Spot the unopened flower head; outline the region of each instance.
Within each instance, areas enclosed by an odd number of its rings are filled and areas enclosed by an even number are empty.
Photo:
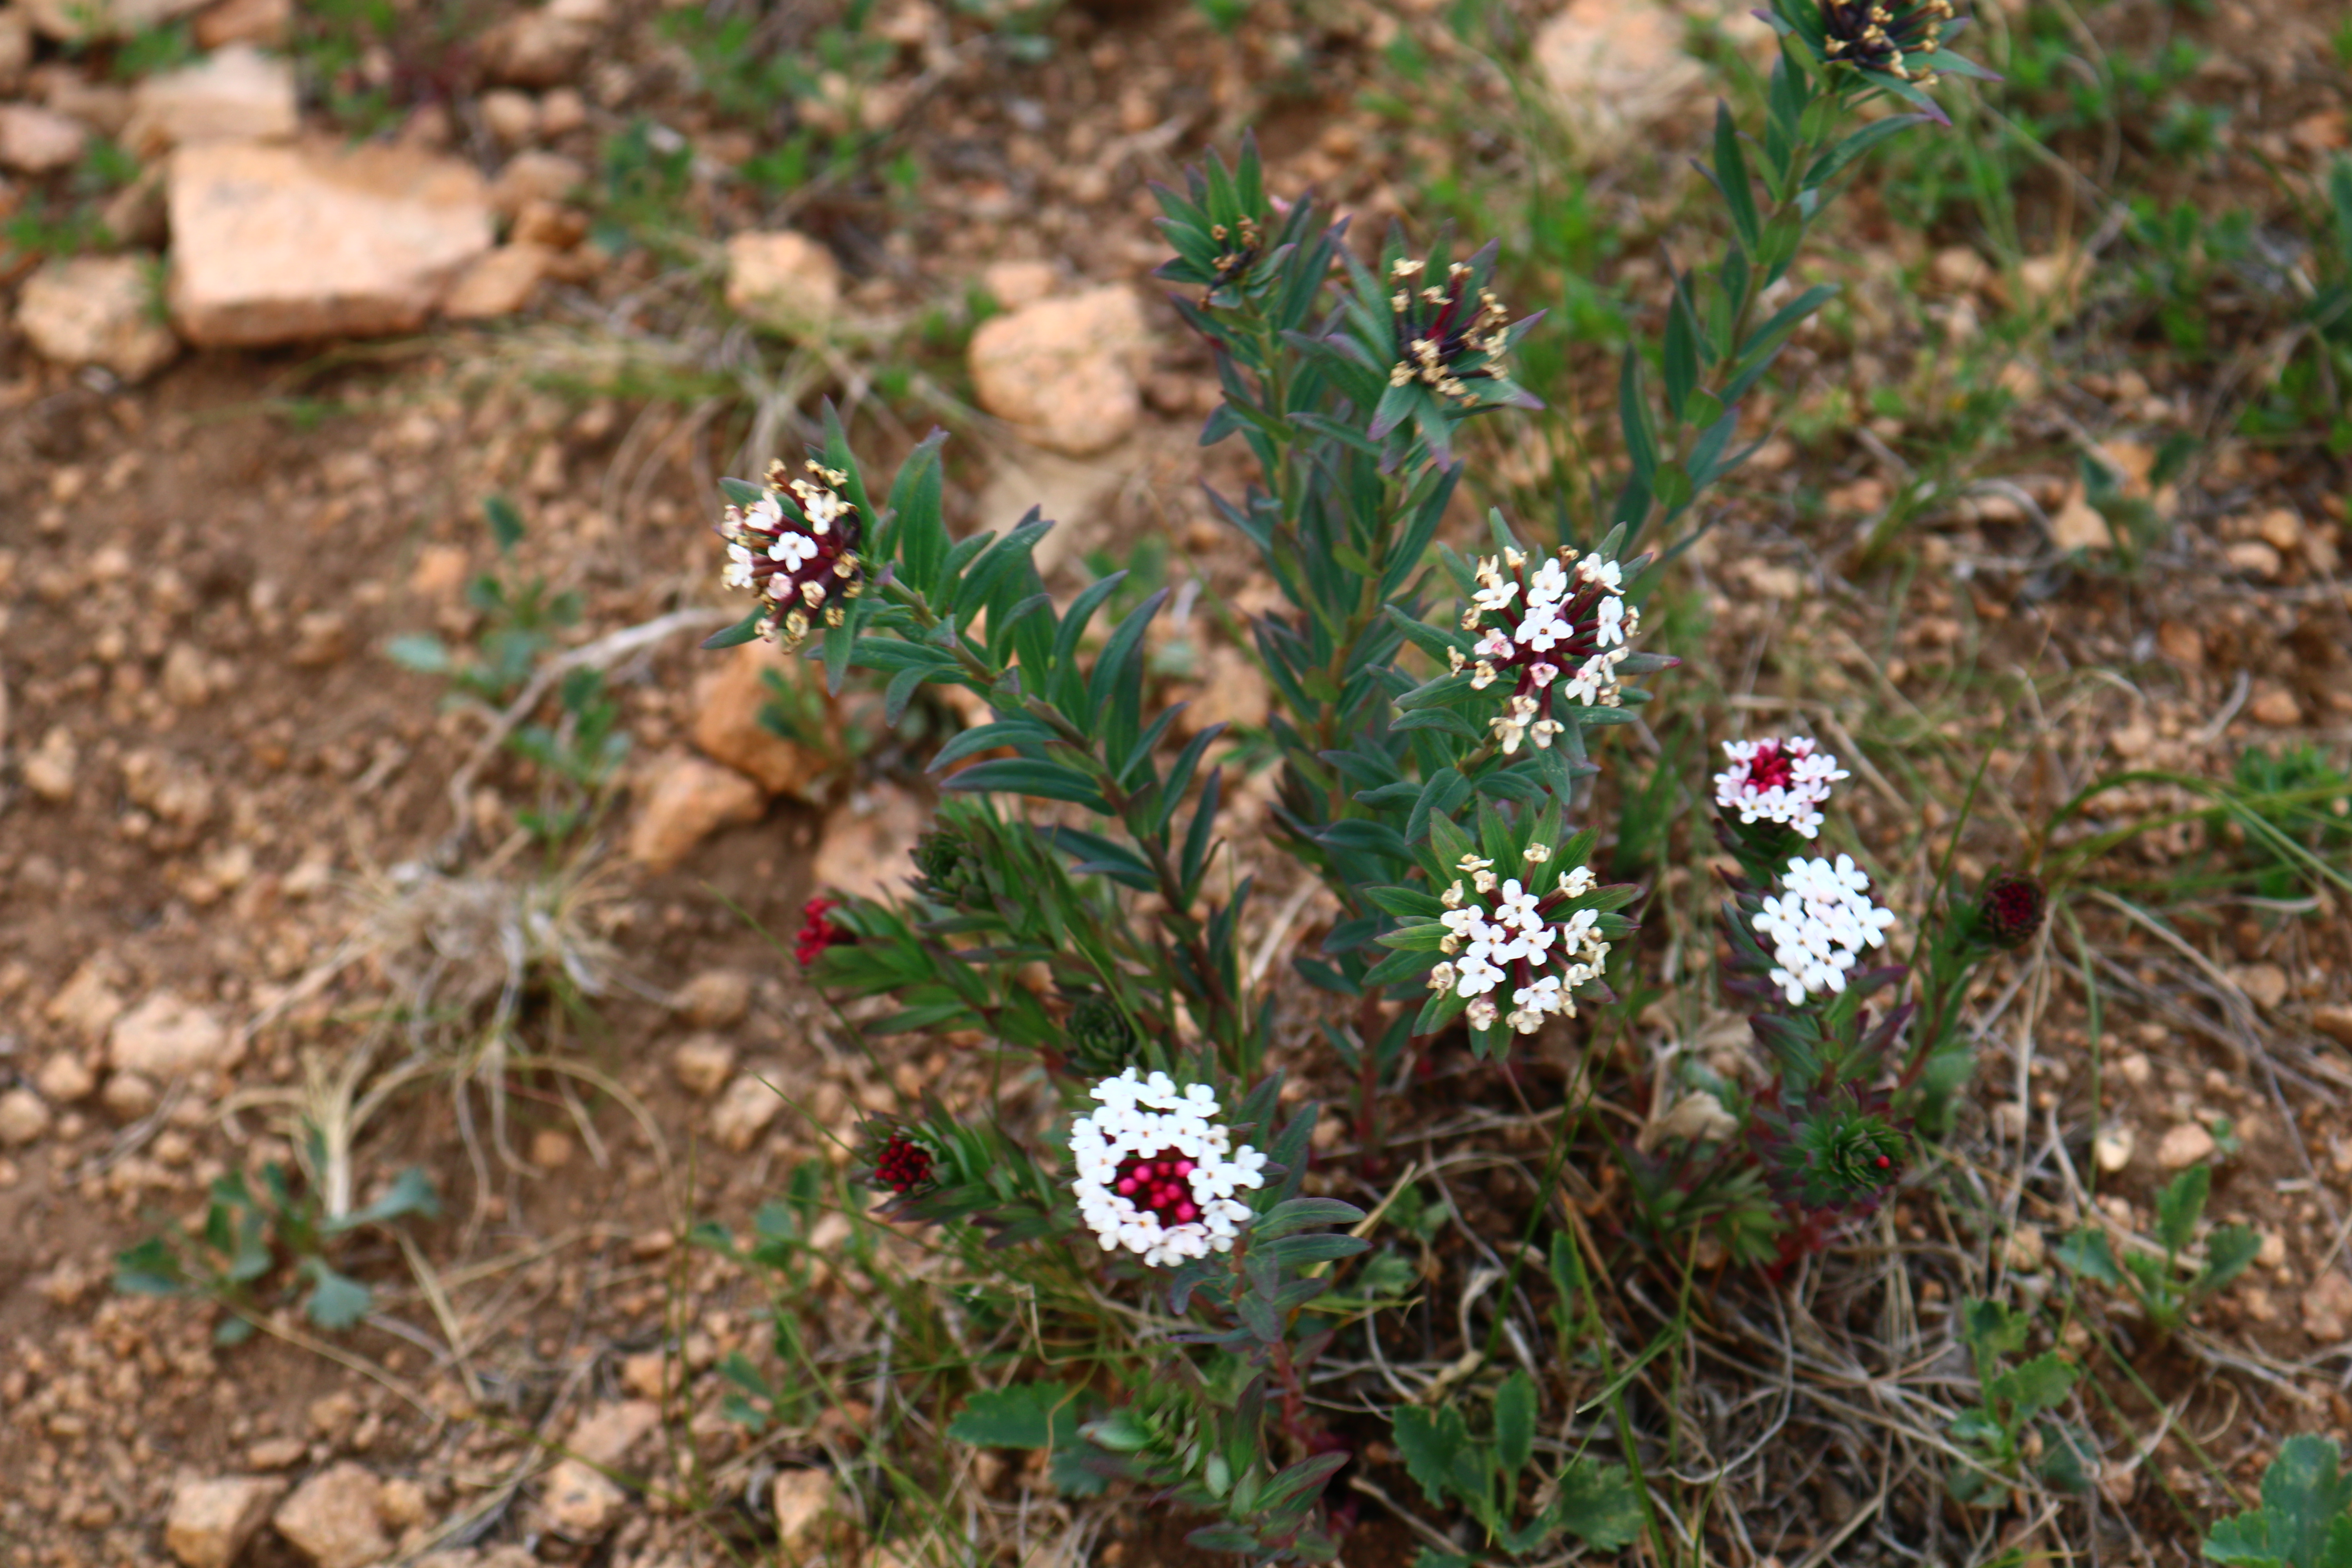
[[[840,906],[840,900],[819,896],[808,900],[803,909],[803,923],[796,937],[795,954],[797,960],[804,968],[813,963],[830,947],[852,943],[856,940],[854,933],[834,924],[829,918],[829,911]]]
[[[1454,668],[1470,670],[1475,691],[1498,690],[1501,710],[1489,719],[1489,729],[1507,755],[1526,744],[1548,749],[1567,726],[1552,714],[1556,700],[1580,706],[1620,706],[1622,699],[1618,667],[1631,655],[1630,640],[1640,630],[1640,612],[1622,599],[1622,564],[1592,552],[1579,560],[1566,550],[1537,565],[1514,551],[1478,562],[1471,604],[1461,617],[1461,629],[1480,634],[1469,658],[1455,652]]]
[[[748,506],[730,504],[719,528],[729,545],[725,585],[754,592],[762,603],[758,634],[793,649],[816,629],[842,625],[848,602],[862,594],[866,574],[857,549],[861,528],[855,506],[837,493],[847,474],[807,462],[807,477],[792,477],[782,462],[771,465],[763,493]]]
[[[1256,218],[1244,214],[1231,226],[1221,223],[1212,225],[1209,231],[1212,238],[1223,247],[1215,258],[1215,287],[1230,284],[1244,277],[1259,258],[1264,245],[1264,237]]]
[[[1221,1111],[1216,1094],[1208,1085],[1178,1086],[1162,1071],[1142,1076],[1131,1067],[1118,1077],[1103,1079],[1090,1091],[1100,1108],[1072,1124],[1069,1149],[1076,1171],[1073,1187],[1082,1217],[1106,1251],[1130,1250],[1152,1267],[1169,1267],[1230,1249],[1250,1209],[1234,1194],[1262,1186],[1265,1157],[1250,1145],[1234,1146],[1231,1131],[1215,1120]]]
[[[1937,79],[1930,64],[1922,61],[1939,48],[1944,25],[1957,15],[1950,0],[1822,0],[1822,15],[1826,35],[1825,52],[1830,58],[1927,87]]]
[[[1602,975],[1612,946],[1598,930],[1599,915],[1591,909],[1571,910],[1566,907],[1592,890],[1597,882],[1588,868],[1580,866],[1561,874],[1552,889],[1510,877],[1480,890],[1492,898],[1465,897],[1460,881],[1452,883],[1443,900],[1444,960],[1429,974],[1430,988],[1470,999],[1472,1022],[1480,1028],[1491,1026],[1503,1001],[1510,1005],[1504,1020],[1517,1034],[1535,1034],[1548,1016],[1576,1016],[1574,990]]]
[[[2046,913],[2047,895],[2042,881],[2028,874],[2002,869],[1988,877],[1979,891],[1979,929],[1993,945],[2012,950],[2022,947],[2038,933]]]
[[[1765,898],[1751,921],[1755,931],[1772,944],[1774,965],[1769,975],[1792,1005],[1801,1005],[1810,995],[1844,991],[1847,973],[1858,963],[1862,949],[1881,947],[1895,915],[1869,898],[1869,878],[1842,853],[1833,864],[1824,858],[1792,858],[1781,879],[1782,892]]]
[[[874,1184],[887,1188],[902,1197],[931,1184],[936,1161],[930,1150],[902,1130],[893,1131],[877,1155],[872,1178]]]
[[[1396,359],[1390,374],[1391,384],[1402,386],[1418,381],[1429,386],[1442,398],[1463,403],[1476,401],[1467,383],[1495,375],[1491,363],[1500,359],[1508,347],[1509,312],[1488,288],[1472,288],[1476,269],[1467,263],[1452,263],[1443,282],[1424,279],[1426,262],[1402,258],[1391,265],[1390,276]]]
[[[1820,808],[1831,797],[1832,783],[1849,778],[1833,755],[1820,751],[1811,737],[1792,736],[1723,742],[1729,767],[1715,776],[1717,804],[1727,813],[1737,811],[1743,823],[1769,822],[1782,825],[1807,838],[1815,837],[1823,820]]]

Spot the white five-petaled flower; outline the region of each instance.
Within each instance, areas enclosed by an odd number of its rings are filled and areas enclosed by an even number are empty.
[[[1474,944],[1474,952],[1466,952],[1454,968],[1457,995],[1475,998],[1491,990],[1504,978],[1504,971],[1475,949],[1478,944]]]
[[[1792,1005],[1801,1005],[1811,994],[1843,992],[1864,947],[1881,947],[1896,917],[1870,899],[1868,878],[1843,853],[1834,863],[1821,858],[1793,858],[1781,879],[1781,892],[1763,899],[1761,909],[1751,918],[1755,931],[1771,942],[1774,965],[1769,975]]]
[[[1501,612],[1517,597],[1520,586],[1515,578],[1506,578],[1499,570],[1495,557],[1480,561],[1475,575],[1480,586],[1472,595],[1474,604],[1478,609],[1490,612]]]
[[[1717,804],[1726,811],[1738,811],[1743,823],[1765,821],[1784,825],[1808,839],[1816,837],[1823,818],[1820,808],[1830,798],[1832,784],[1850,776],[1831,754],[1820,751],[1811,738],[1801,736],[1723,742],[1729,766],[1715,777]]]
[[[1567,595],[1570,577],[1558,559],[1547,559],[1543,565],[1528,582],[1528,595],[1529,605],[1555,605]]]
[[[1573,627],[1557,614],[1555,606],[1550,605],[1535,605],[1515,630],[1517,643],[1539,652],[1548,652],[1559,643],[1572,636]],[[1509,646],[1507,642],[1502,657],[1508,658]]]
[[[1524,890],[1518,879],[1507,879],[1501,884],[1495,918],[1497,923],[1530,931],[1540,929],[1544,922],[1538,911],[1539,895]]]
[[[1250,1210],[1234,1194],[1263,1185],[1265,1157],[1250,1145],[1234,1146],[1230,1131],[1215,1121],[1220,1106],[1213,1089],[1198,1083],[1181,1089],[1161,1071],[1142,1077],[1131,1067],[1118,1078],[1101,1080],[1091,1092],[1100,1108],[1072,1125],[1069,1148],[1076,1173],[1073,1187],[1083,1217],[1106,1251],[1130,1250],[1156,1268],[1229,1250]]]

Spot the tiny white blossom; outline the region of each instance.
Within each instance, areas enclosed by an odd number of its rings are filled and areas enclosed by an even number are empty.
[[[1556,605],[1566,595],[1569,585],[1568,574],[1558,559],[1549,559],[1528,583],[1528,605]]]
[[[1456,994],[1465,997],[1477,997],[1491,990],[1505,978],[1503,970],[1482,956],[1472,953],[1466,955],[1455,965]]]
[[[1558,615],[1554,605],[1535,606],[1516,628],[1517,642],[1539,652],[1547,652],[1573,635],[1573,626]],[[1509,645],[1505,643],[1506,651],[1496,657],[1508,658]],[[1493,635],[1499,640],[1499,633]]]

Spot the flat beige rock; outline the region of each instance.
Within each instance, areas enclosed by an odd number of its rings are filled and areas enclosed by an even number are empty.
[[[51,110],[23,103],[0,104],[0,168],[37,175],[69,166],[80,158],[89,138],[89,130],[81,121]]]
[[[1589,156],[1618,149],[1673,114],[1705,99],[1705,68],[1681,48],[1685,26],[1681,16],[1653,0],[1574,0],[1538,30],[1531,47],[1534,63],[1551,93],[1553,108]]]
[[[757,783],[736,771],[697,756],[678,755],[656,763],[641,795],[641,804],[627,843],[631,858],[652,871],[666,871],[677,864],[698,843],[722,826],[758,820],[766,808],[766,796]]]
[[[1112,284],[1066,299],[1041,300],[983,322],[971,341],[969,361],[979,402],[1034,445],[1071,457],[1088,457],[1115,446],[1139,425],[1142,409],[1137,373],[1150,351],[1150,332],[1133,290]]]
[[[131,117],[124,137],[134,150],[151,157],[172,147],[208,142],[270,142],[292,139],[299,127],[297,87],[291,61],[266,54],[247,43],[224,47],[196,65],[147,78],[133,88]]]
[[[36,28],[49,37],[64,40],[82,40],[125,37],[154,28],[202,6],[205,0],[24,0],[23,6]]]
[[[793,230],[738,234],[728,241],[725,298],[728,307],[752,322],[789,336],[819,333],[840,310],[841,270],[832,253],[819,242]]]
[[[184,1481],[175,1489],[164,1529],[165,1546],[183,1568],[231,1568],[286,1489],[285,1481],[272,1477],[231,1476]]]
[[[173,155],[168,195],[174,258],[168,295],[174,321],[187,340],[205,346],[253,346],[324,338],[409,332],[422,327],[461,270],[492,247],[492,216],[487,189],[469,164],[402,147],[365,146],[349,150],[220,143],[183,148]]]
[[[55,363],[102,365],[131,384],[145,379],[177,355],[180,342],[154,311],[155,280],[144,258],[84,257],[51,261],[25,281],[16,323],[37,353]]]
[[[455,281],[442,305],[443,315],[457,321],[488,320],[512,314],[527,307],[548,271],[556,253],[545,247],[525,241],[500,247],[476,259]]]

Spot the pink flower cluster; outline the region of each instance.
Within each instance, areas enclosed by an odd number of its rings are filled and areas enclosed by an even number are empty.
[[[1850,777],[1832,755],[1819,751],[1813,739],[1802,736],[1723,742],[1730,767],[1715,776],[1717,804],[1727,812],[1738,812],[1743,824],[1765,821],[1784,825],[1807,839],[1816,837],[1823,819],[1820,807],[1830,799],[1832,783]]]

